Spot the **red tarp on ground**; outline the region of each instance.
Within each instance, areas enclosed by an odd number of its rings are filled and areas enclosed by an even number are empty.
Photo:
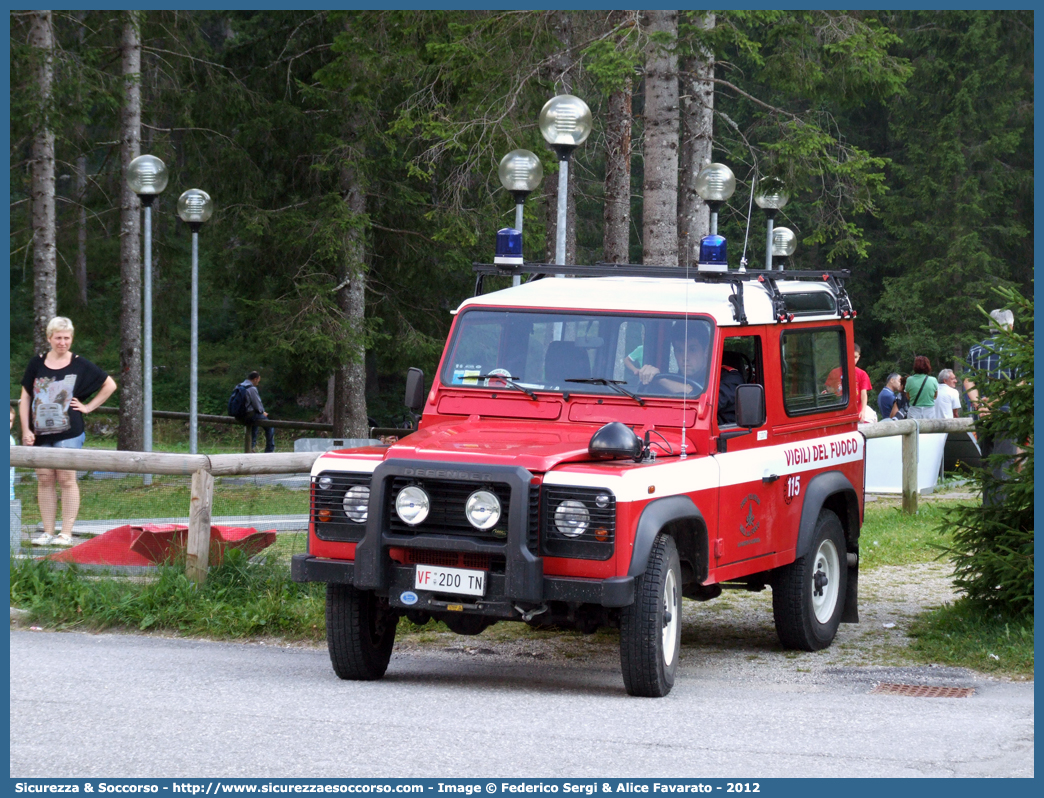
[[[187,525],[164,525],[120,526],[66,550],[48,555],[44,559],[89,565],[138,566],[152,566],[171,561],[184,552],[187,544]],[[241,549],[251,556],[275,542],[275,531],[259,532],[253,528],[247,528],[212,526],[209,565],[216,566],[222,562],[225,550],[232,548]]]

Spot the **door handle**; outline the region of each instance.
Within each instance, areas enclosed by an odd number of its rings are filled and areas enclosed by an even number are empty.
[[[762,477],[763,484],[769,484],[778,480],[780,475],[775,474],[771,474]]]

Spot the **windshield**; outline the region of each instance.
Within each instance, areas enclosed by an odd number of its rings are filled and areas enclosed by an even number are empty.
[[[458,321],[441,376],[443,384],[467,387],[504,387],[509,379],[524,389],[570,393],[619,394],[614,385],[641,396],[700,395],[706,387],[713,326],[707,319],[613,314],[477,310],[464,310]]]

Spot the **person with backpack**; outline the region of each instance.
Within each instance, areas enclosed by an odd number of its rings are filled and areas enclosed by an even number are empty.
[[[258,388],[261,377],[258,371],[251,371],[243,382],[236,386],[229,400],[228,413],[246,426],[251,426],[251,450],[256,450],[258,432],[259,426],[256,420],[269,417],[265,411],[259,395]],[[268,426],[264,427],[266,439],[265,453],[275,452],[274,428]]]

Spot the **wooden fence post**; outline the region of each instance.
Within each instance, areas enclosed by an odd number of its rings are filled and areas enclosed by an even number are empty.
[[[186,576],[194,582],[201,583],[206,579],[209,562],[214,477],[207,469],[203,468],[192,473],[189,525],[186,558]]]
[[[902,509],[905,514],[917,514],[918,508],[918,466],[919,430],[915,422],[913,430],[902,435]]]
[[[252,453],[252,427],[248,425],[244,427],[245,431],[244,446],[244,453]]]

